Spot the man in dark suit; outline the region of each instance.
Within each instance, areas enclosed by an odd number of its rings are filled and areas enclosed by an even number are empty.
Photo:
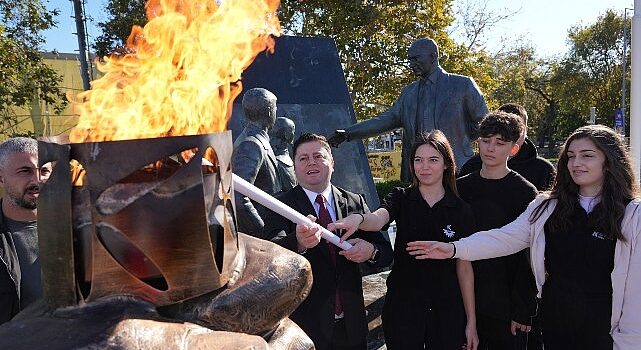
[[[398,98],[389,109],[377,116],[351,126],[344,130],[338,130],[328,141],[336,148],[341,142],[370,137],[399,128],[403,128],[403,141],[401,179],[409,184],[412,180],[410,169],[410,149],[418,134],[436,129],[443,131],[452,146],[457,167],[461,166],[474,154],[470,141],[476,138],[475,133],[479,122],[488,111],[483,95],[472,78],[447,72],[440,67],[438,58],[439,54],[437,45],[432,39],[422,38],[415,41],[408,50],[409,66],[418,79],[405,87]]]
[[[381,232],[357,232],[354,239],[347,240],[354,246],[350,249],[338,252],[339,248],[321,240],[319,226],[296,225],[284,218],[272,213],[266,221],[265,233],[271,240],[306,257],[312,265],[313,285],[309,295],[290,317],[309,335],[318,350],[337,349],[366,350],[366,337],[368,330],[365,312],[361,278],[358,263],[369,263],[381,268],[391,263],[393,253],[390,244],[385,239]],[[330,181],[334,168],[334,161],[331,154],[331,148],[323,136],[312,134],[303,134],[293,145],[295,174],[299,185],[277,196],[281,201],[302,213],[311,216],[322,226],[351,214],[370,212],[363,197],[332,185]]]

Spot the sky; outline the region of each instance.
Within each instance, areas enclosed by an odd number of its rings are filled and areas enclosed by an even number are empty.
[[[494,12],[516,13],[510,18],[496,24],[488,35],[486,48],[489,52],[494,52],[502,47],[503,43],[513,41],[517,38],[521,37],[530,42],[540,56],[562,56],[567,50],[567,36],[569,28],[577,26],[585,26],[595,23],[600,15],[604,14],[606,10],[611,9],[622,15],[625,8],[633,8],[634,0],[488,0],[488,10]],[[483,1],[481,0],[455,0],[455,3],[461,1]],[[633,16],[633,11],[628,10],[628,17]]]
[[[546,57],[563,55],[567,50],[567,45],[566,41],[568,29],[574,26],[584,26],[595,22],[599,15],[603,14],[607,9],[612,9],[623,15],[624,8],[633,8],[633,0],[488,0],[488,11],[504,11],[508,13],[515,13],[511,18],[498,23],[485,35],[486,49],[492,52],[500,49],[504,43],[509,42],[517,38],[521,37],[530,42],[540,56]],[[73,6],[71,0],[49,0],[48,8],[59,8],[58,27],[44,33],[46,40],[44,51],[56,50],[63,53],[77,53],[77,39],[75,35],[75,23],[73,17]],[[96,24],[106,20],[105,6],[106,0],[86,0],[86,13],[89,18],[87,30],[91,41],[101,34]],[[478,0],[455,0],[455,2]],[[633,11],[628,11],[630,17]]]

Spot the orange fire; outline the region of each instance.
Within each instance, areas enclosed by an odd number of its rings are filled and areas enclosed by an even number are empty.
[[[225,130],[233,102],[243,88],[239,80],[243,70],[248,67],[257,55],[266,49],[272,51],[274,43],[272,35],[280,35],[280,26],[275,12],[279,5],[279,0],[149,0],[145,7],[149,21],[144,27],[134,27],[127,42],[127,55],[107,58],[98,68],[106,75],[92,82],[92,89],[79,94],[75,107],[80,116],[78,124],[70,133],[70,142],[104,141],[202,134]]]

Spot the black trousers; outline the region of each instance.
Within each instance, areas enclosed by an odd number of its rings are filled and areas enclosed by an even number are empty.
[[[436,350],[440,349],[447,350],[459,350],[466,341],[464,330],[465,330],[465,318],[454,318],[452,322],[444,321],[448,317],[442,317],[443,309],[440,313],[434,309],[429,309],[426,314],[426,324],[424,340],[425,345],[425,349],[432,350]]]
[[[531,318],[531,325],[532,327],[530,332],[528,335],[527,350],[543,350],[543,342],[541,326],[541,322],[540,311],[537,315]],[[538,310],[540,310],[541,300],[537,300],[539,306]]]
[[[366,340],[364,339],[355,344],[350,339],[347,334],[344,319],[339,319],[334,324],[330,347],[333,350],[367,350]]]
[[[391,310],[384,308],[383,317],[383,327],[385,336],[386,346],[387,350],[460,350],[466,342],[464,330],[466,320],[464,315],[458,315],[462,312],[456,312],[455,308],[446,309],[441,312],[431,308],[424,311],[420,311],[425,322],[419,322],[419,320],[409,321],[402,316],[408,314],[401,311],[403,310]],[[418,323],[421,327],[415,327]]]
[[[570,349],[593,350],[612,350],[614,341],[609,333],[611,325],[611,296],[607,295],[599,296],[589,296],[579,293],[568,293],[545,284],[543,292],[541,315],[544,350],[565,350]]]
[[[481,314],[477,314],[477,331],[479,339],[479,350],[515,350],[514,346],[516,339],[511,333],[510,326],[510,320],[501,320]]]

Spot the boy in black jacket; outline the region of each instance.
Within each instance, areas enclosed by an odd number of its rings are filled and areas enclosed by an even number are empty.
[[[525,126],[525,130],[517,142],[519,146],[519,151],[508,160],[508,167],[518,173],[529,181],[540,191],[544,191],[550,189],[553,183],[555,176],[555,168],[549,161],[539,156],[535,145],[527,136],[527,123],[528,117],[527,112],[523,106],[515,103],[505,103],[498,108],[499,111],[515,114],[521,118]],[[478,154],[468,160],[459,171],[459,176],[463,176],[481,169],[482,162]]]
[[[518,139],[524,131],[523,121],[514,114],[497,111],[487,114],[480,124],[478,141],[482,165],[481,169],[458,179],[457,185],[461,198],[471,206],[475,216],[478,231],[500,227],[511,222],[518,217],[537,194],[537,188],[516,172],[508,168],[508,159],[519,151]],[[509,256],[473,262],[475,277],[475,291],[477,322],[477,329],[480,342],[479,349],[489,350],[500,349],[514,349],[514,344],[519,340],[515,335],[519,332],[530,332],[530,317],[536,313],[536,290],[532,282],[532,274],[524,251]]]

